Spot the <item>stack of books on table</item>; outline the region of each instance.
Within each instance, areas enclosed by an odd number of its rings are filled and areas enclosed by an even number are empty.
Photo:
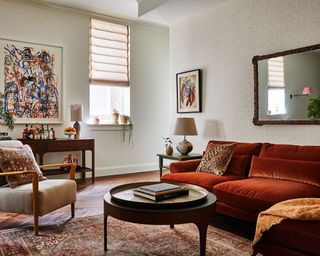
[[[166,183],[157,183],[157,184],[142,186],[133,190],[133,194],[137,196],[143,197],[155,201],[159,201],[181,196],[190,194],[189,193],[189,189],[173,184],[167,183]]]

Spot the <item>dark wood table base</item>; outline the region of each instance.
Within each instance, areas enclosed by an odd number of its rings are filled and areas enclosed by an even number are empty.
[[[215,210],[215,204],[216,198],[212,193],[208,193],[207,197],[202,201],[193,205],[180,207],[169,209],[151,209],[124,205],[113,201],[109,193],[104,196],[104,250],[107,251],[107,219],[109,215],[117,219],[129,222],[142,224],[163,225],[170,225],[171,228],[174,228],[174,224],[193,223],[198,227],[200,239],[200,255],[203,256],[206,254],[206,240],[208,224],[213,217]]]

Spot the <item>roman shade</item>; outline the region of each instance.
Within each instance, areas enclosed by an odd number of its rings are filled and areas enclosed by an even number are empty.
[[[272,58],[268,60],[268,88],[271,89],[282,89],[285,87],[284,78],[284,68],[283,57],[275,57],[277,58]]]
[[[91,19],[90,22],[90,63],[89,67],[90,71],[89,78],[90,84],[114,86],[129,86],[129,30],[128,26],[106,22],[101,20]]]

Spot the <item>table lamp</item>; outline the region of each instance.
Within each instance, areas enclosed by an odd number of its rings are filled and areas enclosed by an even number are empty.
[[[192,143],[186,140],[186,135],[197,135],[197,131],[195,123],[194,118],[177,118],[176,124],[175,126],[174,135],[182,135],[184,136],[184,140],[179,143],[176,148],[182,155],[187,155],[192,151],[193,147]]]
[[[79,121],[82,121],[82,105],[78,104],[73,104],[75,105],[70,105],[71,119],[71,121],[75,121],[74,125],[72,126],[76,129],[76,133],[74,137],[75,139],[79,139],[80,137],[80,125]]]

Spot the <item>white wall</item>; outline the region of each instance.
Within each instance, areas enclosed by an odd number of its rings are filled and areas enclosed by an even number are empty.
[[[133,146],[122,142],[122,133],[118,131],[93,131],[92,128],[82,122],[82,137],[88,137],[96,139],[96,176],[111,174],[155,169],[157,165],[156,153],[163,151],[161,136],[169,135],[169,127],[168,116],[170,115],[168,74],[169,70],[169,34],[168,29],[135,22],[130,24],[131,33],[131,117],[134,123],[133,138]],[[12,3],[0,0],[0,38],[12,39],[37,43],[63,46],[63,94],[64,124],[55,126],[58,137],[64,137],[63,128],[72,124],[70,121],[69,104],[80,103],[84,105],[84,115],[88,118],[89,110],[88,63],[88,43],[89,15],[33,4]],[[62,161],[64,154],[51,154],[45,160],[49,162]],[[21,137],[23,126],[17,125],[11,134],[14,138]]]
[[[176,106],[175,83],[175,74],[182,71],[199,68],[203,69],[203,113],[195,114],[184,114],[183,116],[194,116],[197,124],[200,135],[189,139],[194,143],[195,151],[201,152],[210,138],[243,141],[266,141],[278,143],[320,144],[320,126],[274,125],[266,125],[259,127],[253,125],[252,121],[254,109],[253,94],[253,69],[251,61],[253,56],[267,54],[320,43],[320,0],[230,0],[215,6],[211,9],[174,24],[170,28],[170,59],[171,107],[172,117],[182,116],[175,113]]]

